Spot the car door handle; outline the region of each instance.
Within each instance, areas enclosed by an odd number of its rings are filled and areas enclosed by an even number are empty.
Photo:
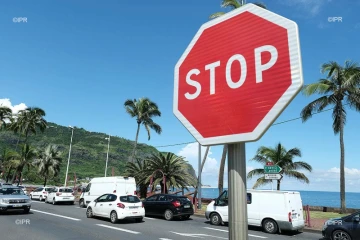
[[[110,207],[112,204],[109,204]]]
[[[103,204],[100,204],[101,207]]]

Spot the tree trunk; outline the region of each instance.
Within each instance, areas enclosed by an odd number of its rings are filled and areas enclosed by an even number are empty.
[[[8,183],[11,173],[11,172],[13,168],[11,167],[9,167],[9,170],[6,177],[6,183]]]
[[[200,169],[200,173],[198,173],[197,183],[199,182],[199,177],[203,170],[204,165],[206,161],[207,157],[210,147],[208,146],[206,149],[203,160],[202,161]],[[199,184],[197,184],[195,189],[194,194],[194,198],[196,198],[197,197],[198,187]]]
[[[142,184],[138,187],[140,187],[140,198],[146,198],[147,196],[147,184]]]
[[[14,184],[15,179],[17,174],[18,174],[19,169],[15,169],[15,170],[12,177],[11,183]]]
[[[280,182],[281,184],[280,180],[277,180],[277,190],[280,191]]]
[[[131,159],[132,163],[134,163],[134,161],[136,149],[138,138],[140,127],[140,123],[138,123],[138,126],[136,134],[135,142],[133,151]]]
[[[342,117],[340,117],[340,156],[341,154],[340,161],[340,198],[341,202],[340,213],[346,213],[346,209],[345,192],[345,156],[344,141],[343,137],[344,133],[344,126]]]
[[[47,177],[45,175],[44,184],[44,188],[46,185],[47,181]]]
[[[163,195],[164,191],[164,186],[165,188],[165,194],[168,194],[168,190],[165,182],[165,186],[162,180],[160,183],[161,188],[161,192]]]
[[[20,141],[21,135],[21,133],[19,133],[18,141],[17,142],[15,150],[16,152]]]
[[[224,175],[225,162],[228,148],[228,146],[226,143],[223,148],[222,158],[221,159],[219,173],[218,180],[218,184],[219,194],[220,196],[223,191],[223,187]]]
[[[21,181],[22,176],[22,172],[23,171],[19,172],[19,177],[18,181],[17,186],[19,186]]]

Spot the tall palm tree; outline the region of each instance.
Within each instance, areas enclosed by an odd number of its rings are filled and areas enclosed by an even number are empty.
[[[9,108],[5,106],[0,106],[0,130],[4,128],[2,127],[6,127],[7,121],[9,121],[11,119],[12,115],[12,110]]]
[[[36,107],[29,107],[27,108],[19,111],[17,115],[16,119],[17,120],[12,122],[9,128],[11,130],[15,132],[13,133],[19,133],[25,136],[25,142],[24,142],[26,145],[29,135],[32,134],[36,135],[38,129],[42,132],[44,132],[47,127],[47,122],[44,118],[46,114],[45,111],[40,108]]]
[[[134,177],[139,187],[140,191],[140,197],[142,198],[146,198],[147,194],[147,189],[150,183],[150,182],[145,180],[153,173],[149,171],[148,161],[138,158],[137,157],[135,163],[129,162],[128,162],[126,166],[125,175]]]
[[[18,155],[16,152],[5,148],[0,156],[1,164],[0,162],[1,172],[3,177],[5,176],[6,182],[7,184],[12,170],[14,169],[11,160],[15,159]]]
[[[12,183],[14,183],[15,178],[18,173],[19,179],[18,184],[19,186],[20,180],[22,177],[22,173],[25,167],[29,168],[27,169],[29,170],[32,165],[33,160],[37,157],[37,153],[36,149],[27,144],[24,144],[21,149],[21,153],[16,156],[12,161],[11,159],[12,165],[13,167],[14,165],[16,170],[15,172],[12,179]]]
[[[340,140],[340,186],[341,212],[346,213],[345,190],[345,164],[344,129],[346,121],[346,110],[345,106],[347,105],[357,111],[360,111],[360,92],[359,87],[355,84],[358,84],[360,80],[360,67],[358,63],[348,61],[342,66],[336,62],[330,60],[330,62],[323,64],[321,68],[321,72],[326,75],[326,79],[321,79],[317,82],[304,86],[303,93],[307,97],[318,93],[321,97],[311,102],[302,109],[301,114],[303,122],[308,121],[314,113],[319,112],[330,106],[334,107],[332,112],[333,122],[332,128],[335,134],[339,134]]]
[[[164,190],[163,175],[158,171],[154,174],[153,179],[153,188],[160,184],[162,192],[168,193],[168,191],[171,187],[188,189],[187,186],[193,186],[197,183],[193,176],[189,174],[188,170],[189,166],[183,157],[177,156],[173,153],[163,153],[159,152],[159,153],[150,155],[151,156],[145,160],[148,161],[150,174],[154,173],[157,170],[161,170],[165,176],[166,180],[165,187],[165,192]],[[151,175],[149,175],[146,180],[146,182],[150,181]]]
[[[223,151],[221,160],[220,161],[220,165],[218,179],[218,183],[219,195],[223,192],[224,172],[226,160],[226,158],[228,150],[228,146],[225,144],[223,147]],[[246,0],[222,0],[221,8],[229,8],[232,10],[239,8],[246,4]],[[211,14],[209,18],[212,19],[219,17],[227,13],[225,12],[217,12],[213,14]],[[266,9],[266,5],[262,3],[252,3],[254,4],[265,9]]]
[[[161,134],[162,130],[161,126],[156,123],[151,119],[154,117],[161,116],[161,113],[158,108],[158,105],[150,100],[149,98],[139,98],[138,100],[134,99],[134,100],[129,99],[125,101],[124,105],[127,113],[132,117],[135,117],[137,122],[137,129],[134,147],[133,152],[131,157],[131,161],[134,162],[136,148],[141,124],[144,126],[148,134],[148,140],[150,140],[150,129],[153,129],[156,133]]]
[[[282,168],[281,174],[291,178],[307,183],[309,183],[309,179],[302,173],[297,170],[306,170],[310,172],[312,171],[312,167],[308,163],[301,161],[294,162],[293,159],[296,157],[301,157],[301,151],[297,148],[293,148],[288,151],[279,142],[274,148],[268,147],[263,146],[258,149],[256,155],[252,160],[264,165],[269,162],[271,162],[275,165],[277,165]],[[271,182],[271,180],[267,180],[264,175],[265,173],[264,168],[261,168],[252,170],[248,173],[247,178],[250,179],[255,176],[262,176],[258,178],[253,187],[254,189]],[[280,190],[280,186],[281,180],[277,180],[277,190]]]
[[[232,10],[239,8],[246,4],[246,0],[222,0],[221,8],[229,8]],[[212,19],[223,15],[227,13],[225,12],[217,12],[211,15],[210,14],[210,19]],[[265,9],[266,9],[266,5],[262,3],[252,3],[254,4]]]
[[[62,160],[61,154],[62,154],[58,149],[58,145],[56,145],[51,144],[46,147],[44,151],[41,151],[38,157],[38,158],[33,161],[33,165],[38,167],[38,172],[44,179],[44,187],[46,186],[47,180],[51,177],[57,177],[60,172],[60,167]]]

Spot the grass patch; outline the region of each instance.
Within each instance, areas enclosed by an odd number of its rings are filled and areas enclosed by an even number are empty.
[[[336,218],[346,216],[350,214],[341,214],[333,212],[328,212],[314,211],[310,211],[310,215],[311,219],[323,219]],[[306,213],[304,211],[304,217]]]

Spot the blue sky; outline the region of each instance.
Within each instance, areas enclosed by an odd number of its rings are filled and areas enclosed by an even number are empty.
[[[139,142],[160,146],[196,141],[174,116],[172,110],[174,66],[201,25],[208,21],[208,16],[214,12],[221,11],[220,0],[146,1],[135,2],[126,0],[119,1],[109,0],[105,2],[95,1],[1,1],[0,6],[0,43],[2,47],[0,57],[0,76],[1,88],[0,97],[3,103],[14,106],[22,103],[28,106],[37,106],[46,110],[48,121],[63,125],[74,125],[95,132],[103,132],[134,140],[136,129],[136,122],[127,115],[123,106],[124,101],[129,98],[148,97],[157,103],[162,113],[162,117],[155,120],[163,127],[163,133],[159,135],[153,134],[148,142],[146,132],[141,128]],[[320,64],[333,60],[342,63],[348,59],[360,62],[360,19],[357,11],[360,7],[360,0],[263,0],[269,10],[295,21],[299,27],[304,79],[306,85],[323,77],[320,72]],[[308,185],[284,178],[283,189],[338,191],[339,145],[339,138],[333,134],[331,112],[325,112],[315,116],[306,123],[296,120],[271,127],[259,141],[247,144],[246,152],[248,160],[252,158],[259,146],[273,146],[280,141],[288,149],[295,147],[301,148],[303,155],[301,160],[309,162],[315,170],[308,176],[312,182]],[[360,182],[360,165],[357,151],[359,144],[358,139],[359,129],[356,124],[360,118],[360,114],[349,110],[347,124],[345,130],[345,150],[347,174],[347,191],[359,191],[357,187]],[[203,175],[203,183],[216,186],[218,168],[222,147],[212,147]],[[277,120],[279,122],[299,117],[300,111],[311,99],[299,94]],[[157,148],[163,151],[171,151],[182,155],[197,168],[197,144],[184,144],[175,146]],[[27,17],[27,23],[13,23],[13,17]],[[342,22],[329,22],[328,17],[342,17]],[[247,162],[248,169],[260,166],[252,162]],[[248,181],[248,186],[252,187],[253,181]]]

